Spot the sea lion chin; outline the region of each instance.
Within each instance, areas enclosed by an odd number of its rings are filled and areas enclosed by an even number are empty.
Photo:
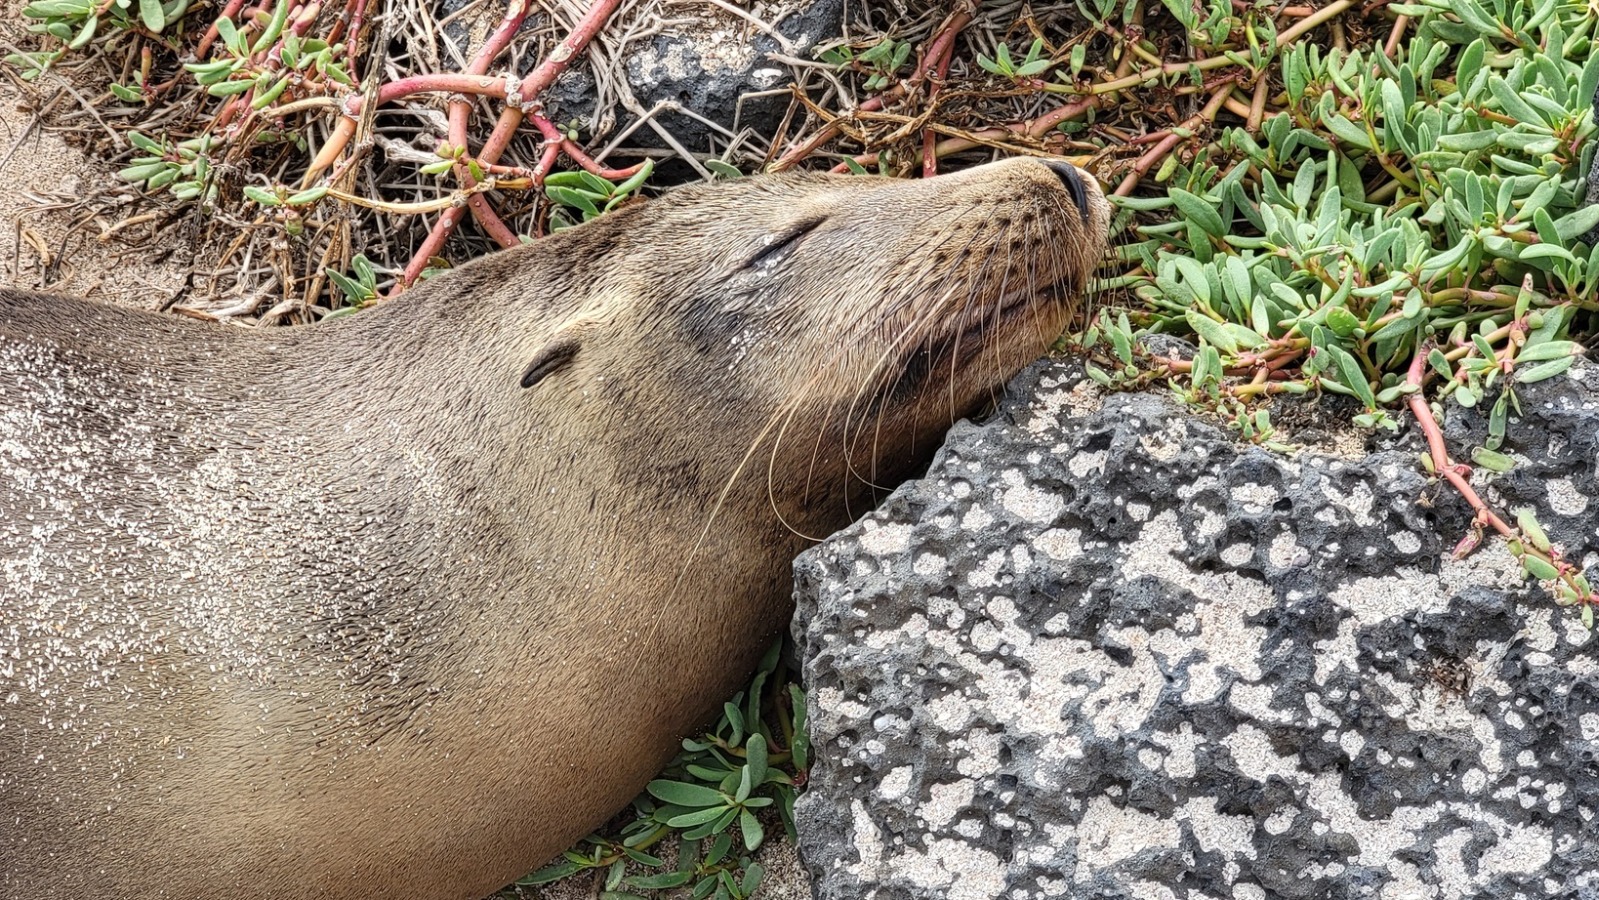
[[[950,423],[972,412],[1053,341],[1104,250],[1110,210],[1096,183],[1066,163],[1016,158],[922,181],[790,173],[683,188],[440,276],[396,300],[331,323],[284,329],[234,329],[55,296],[0,289],[0,894],[8,898],[478,898],[542,863],[623,806],[741,681],[788,616],[792,556],[926,464]]]

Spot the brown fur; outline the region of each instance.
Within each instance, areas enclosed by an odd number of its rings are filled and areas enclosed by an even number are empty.
[[[297,329],[231,329],[51,296],[0,290],[0,895],[9,898],[477,898],[540,864],[625,804],[743,677],[788,615],[791,557],[927,462],[945,429],[1046,348],[1102,250],[1109,208],[1092,184],[1085,218],[1045,164],[1015,159],[924,182],[790,175],[684,189],[522,248],[482,258],[391,303],[337,322]],[[745,265],[799,227],[807,236],[763,262]]]

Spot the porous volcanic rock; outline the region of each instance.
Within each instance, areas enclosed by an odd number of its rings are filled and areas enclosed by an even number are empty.
[[[767,54],[784,49],[774,38],[733,17],[701,13],[703,24],[670,29],[656,36],[624,59],[629,83],[647,110],[663,102],[675,103],[730,130],[753,128],[758,134],[773,135],[793,99],[783,90],[793,81],[789,66],[771,60]],[[807,60],[815,47],[842,34],[844,0],[806,0],[790,4],[756,4],[755,12],[768,16],[768,24],[789,43],[788,51]],[[727,143],[725,138],[715,138],[710,127],[692,117],[668,110],[656,118],[688,151],[707,152]],[[634,132],[635,144],[664,147],[664,139],[647,127]]]
[[[1071,363],[1045,362],[1022,374],[990,423],[958,425],[924,479],[904,485],[879,509],[796,562],[796,636],[809,690],[815,769],[798,809],[801,854],[816,880],[818,900],[996,900],[1000,898],[1599,898],[1599,640],[1520,572],[1503,543],[1492,539],[1461,561],[1450,554],[1471,518],[1456,494],[1424,477],[1415,433],[1374,441],[1374,452],[1271,454],[1185,412],[1169,396],[1101,394]],[[1506,449],[1521,465],[1511,476],[1474,476],[1491,502],[1532,506],[1568,557],[1592,565],[1599,517],[1599,368],[1579,363],[1568,375],[1518,388],[1524,412]],[[1454,409],[1447,429],[1463,458],[1482,416]]]
[[[748,21],[709,4],[663,8],[650,36],[628,43],[617,71],[646,112],[668,103],[654,118],[685,149],[694,153],[720,151],[728,140],[702,121],[706,119],[730,131],[749,129],[770,137],[777,129],[792,100],[785,88],[793,82],[791,67],[770,57],[774,52],[809,60],[817,47],[842,36],[845,10],[844,0],[763,0],[736,5],[781,36],[780,40]],[[596,87],[588,61],[568,68],[542,96],[550,115],[561,122],[594,118]],[[458,21],[444,27],[443,35],[457,45],[463,57],[471,57],[481,37],[498,19],[485,17],[476,36]],[[669,143],[648,123],[633,131],[626,144],[666,149]],[[600,129],[601,142],[620,129],[633,125],[637,116],[625,110],[615,110],[620,121],[590,124]],[[438,0],[441,18],[471,6],[470,0]],[[531,53],[523,62],[521,75],[529,74],[542,59]],[[523,26],[524,33],[544,20],[533,14]]]

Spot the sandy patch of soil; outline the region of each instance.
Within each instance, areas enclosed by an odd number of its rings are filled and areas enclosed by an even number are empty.
[[[126,228],[103,242],[98,236],[126,218],[160,211],[140,202],[136,192],[116,178],[117,166],[82,151],[84,127],[101,129],[87,114],[76,124],[62,125],[62,116],[79,111],[105,88],[103,84],[77,84],[51,72],[34,82],[23,82],[11,66],[0,62],[0,285],[68,293],[137,307],[162,309],[184,295],[188,272],[194,267],[197,241],[187,229],[161,225],[162,217]],[[21,12],[22,0],[0,0],[0,56],[32,46]]]

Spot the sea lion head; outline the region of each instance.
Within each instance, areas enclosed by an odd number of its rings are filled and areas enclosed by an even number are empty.
[[[666,416],[715,437],[722,458],[702,474],[716,481],[748,468],[758,471],[773,499],[798,497],[781,511],[792,524],[821,496],[842,491],[846,499],[873,485],[891,485],[925,463],[950,424],[973,411],[1058,337],[1106,247],[1110,209],[1095,180],[1069,163],[1017,157],[926,180],[799,173],[760,176],[682,188],[555,236],[545,249],[572,272],[591,273],[582,301],[541,343],[520,375],[531,393],[610,383],[615,427],[666,453],[672,442],[651,425]],[[817,527],[840,524],[830,513]]]

